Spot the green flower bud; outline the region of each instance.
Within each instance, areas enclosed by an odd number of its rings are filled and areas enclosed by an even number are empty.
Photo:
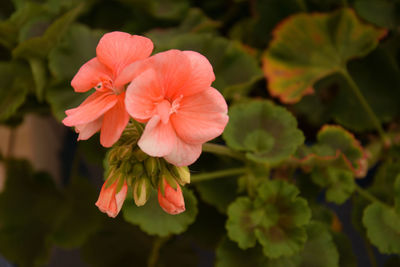
[[[145,174],[143,176],[135,181],[133,187],[133,197],[136,205],[139,206],[143,206],[147,201],[150,195],[151,186],[148,178]]]
[[[176,174],[177,174],[177,179],[180,184],[183,185],[190,183],[190,172],[187,166],[177,167],[179,166],[174,166]]]
[[[144,167],[142,163],[140,162],[139,162],[134,165],[133,166],[131,174],[135,177],[139,178],[140,177],[144,174]]]
[[[158,167],[157,159],[153,157],[148,157],[144,162],[145,168],[147,173],[149,177],[151,177],[158,174],[159,170],[159,165]]]
[[[139,148],[137,147],[133,152],[133,156],[140,162],[141,162],[148,158],[149,156],[145,153]]]
[[[133,168],[132,169],[132,165],[130,161],[128,160],[123,160],[120,167],[120,171],[126,176],[128,176],[131,172]]]

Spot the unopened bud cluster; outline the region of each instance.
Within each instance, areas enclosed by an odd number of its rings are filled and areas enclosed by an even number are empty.
[[[190,173],[187,167],[178,167],[170,164],[162,158],[157,158],[151,157],[146,154],[135,144],[115,146],[109,151],[105,162],[107,167],[106,174],[106,188],[113,184],[117,183],[116,194],[121,190],[123,183],[131,187],[136,206],[143,206],[147,201],[153,188],[159,191],[158,199],[161,207],[167,212],[171,214],[178,214],[185,210],[184,202],[180,185],[184,185],[190,182]]]

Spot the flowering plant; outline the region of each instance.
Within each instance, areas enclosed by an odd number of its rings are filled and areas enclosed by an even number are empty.
[[[74,264],[85,262],[91,266],[256,266],[400,266],[400,110],[397,102],[400,96],[398,45],[398,4],[390,0],[350,1],[279,0],[263,1],[177,1],[71,1],[10,1],[0,20],[0,122],[10,131],[7,149],[0,152],[0,266],[3,259],[21,266],[53,266],[60,256],[53,251],[62,250]],[[21,130],[31,125],[33,139],[21,139]],[[79,257],[72,256],[71,249],[79,249]]]

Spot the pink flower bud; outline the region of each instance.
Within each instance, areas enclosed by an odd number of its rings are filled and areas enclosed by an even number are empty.
[[[123,185],[119,192],[116,192],[117,186],[118,188],[119,179],[116,179],[116,181],[108,187],[105,186],[107,182],[103,184],[99,197],[95,205],[99,208],[101,212],[107,213],[108,216],[115,218],[121,210],[123,203],[126,197],[128,187],[126,181],[123,182]]]
[[[170,214],[175,215],[181,213],[185,211],[185,205],[184,200],[180,186],[177,183],[176,186],[177,186],[176,190],[172,187],[164,180],[163,179],[164,187],[164,195],[159,187],[158,192],[158,198],[159,204],[164,211]]]

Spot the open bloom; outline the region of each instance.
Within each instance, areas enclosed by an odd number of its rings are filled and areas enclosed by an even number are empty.
[[[191,164],[200,156],[202,144],[216,137],[222,133],[228,121],[227,110],[227,105],[222,95],[215,89],[210,86],[215,78],[212,67],[208,60],[199,53],[192,51],[169,50],[155,55],[147,60],[148,68],[135,78],[127,88],[125,103],[128,113],[135,119],[141,122],[148,122],[138,144],[145,153],[155,157],[163,157],[169,162],[178,166],[185,166]]]
[[[127,184],[125,181],[122,187],[119,192],[116,192],[117,187],[119,179],[116,179],[116,181],[108,187],[106,189],[106,181],[103,185],[98,199],[95,205],[99,208],[101,212],[107,213],[108,216],[115,218],[120,211],[125,200],[128,188]]]
[[[164,211],[170,214],[175,215],[181,213],[186,210],[185,209],[185,205],[183,195],[180,186],[176,183],[177,189],[172,188],[163,178],[164,188],[164,196],[162,193],[160,187],[158,190],[158,198],[159,204]]]
[[[67,126],[74,126],[79,135],[78,140],[85,140],[89,138],[98,131],[101,130],[100,141],[103,146],[108,147],[112,146],[120,137],[129,120],[129,116],[126,111],[124,102],[125,94],[125,90],[124,85],[129,82],[123,71],[127,66],[146,58],[150,55],[153,49],[153,44],[150,39],[143,37],[122,32],[112,32],[104,35],[99,42],[96,51],[97,57],[90,60],[82,66],[72,80],[71,84],[76,92],[85,92],[93,88],[97,90],[91,95],[78,107],[66,111],[67,116],[62,122]],[[133,77],[140,68],[136,68],[133,74],[130,70],[129,77]]]

